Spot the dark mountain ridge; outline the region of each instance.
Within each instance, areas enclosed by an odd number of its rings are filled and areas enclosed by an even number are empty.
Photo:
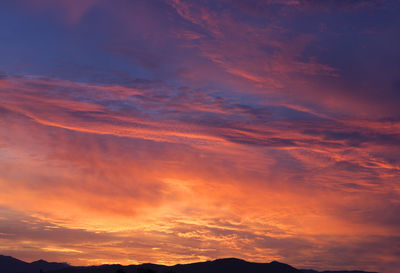
[[[39,273],[41,269],[46,272],[48,271],[62,269],[70,266],[66,263],[61,263],[49,262],[42,260],[35,261],[31,263],[25,262],[9,256],[0,255],[0,272],[3,273]]]
[[[123,266],[118,264],[112,265],[88,266],[71,266],[65,263],[51,263],[41,260],[29,263],[7,256],[0,255],[0,273],[39,273],[41,269],[44,273],[115,273],[119,270],[126,273],[369,273],[364,271],[326,271],[320,272],[313,270],[304,270],[298,269],[286,264],[274,261],[267,263],[258,263],[248,262],[240,259],[232,258],[219,259],[212,261],[201,262],[188,264],[178,264],[173,266],[169,266],[147,263],[147,264]]]

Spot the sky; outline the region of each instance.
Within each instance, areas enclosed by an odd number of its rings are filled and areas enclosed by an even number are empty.
[[[0,8],[0,253],[28,261],[43,259],[79,265],[111,263],[132,264],[148,262],[171,265],[231,257],[257,262],[281,261],[296,267],[324,270],[355,269],[393,273],[400,272],[400,1],[234,0],[1,0]]]

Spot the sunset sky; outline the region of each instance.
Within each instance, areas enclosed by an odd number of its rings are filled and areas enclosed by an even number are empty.
[[[132,264],[150,262],[172,265],[228,257],[235,257],[257,262],[280,261],[299,268],[375,270],[384,273],[400,272],[400,1],[234,0],[0,0],[0,253],[28,261],[43,259],[81,265],[111,263]]]

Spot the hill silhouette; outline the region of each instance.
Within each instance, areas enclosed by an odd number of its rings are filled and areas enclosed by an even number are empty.
[[[60,263],[48,262],[43,260],[39,260],[31,263],[29,263],[13,258],[14,257],[0,255],[0,272],[3,273],[39,273],[41,270],[45,272],[65,268],[70,266],[66,263]]]
[[[304,270],[298,269],[286,264],[274,261],[267,263],[258,263],[248,262],[244,260],[233,258],[218,259],[213,261],[202,262],[187,264],[178,264],[173,266],[169,266],[147,263],[147,264],[123,266],[118,264],[114,265],[108,265],[77,267],[69,265],[65,263],[51,263],[41,260],[35,262],[29,263],[7,256],[0,255],[0,263],[1,273],[40,273],[40,270],[45,273],[368,273],[364,271],[326,271],[320,272],[313,270]]]

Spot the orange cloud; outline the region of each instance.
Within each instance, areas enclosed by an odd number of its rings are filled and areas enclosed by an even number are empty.
[[[397,164],[372,155],[382,141],[389,143],[390,137],[374,134],[375,125],[354,121],[348,126],[333,119],[324,123],[283,120],[269,120],[272,114],[259,107],[239,105],[209,98],[195,97],[194,108],[185,107],[189,98],[155,101],[149,91],[115,86],[92,85],[52,79],[15,78],[1,81],[1,89],[5,99],[1,101],[1,125],[0,142],[2,153],[0,168],[0,203],[6,215],[0,227],[2,245],[9,246],[14,241],[16,246],[7,250],[7,254],[33,258],[32,252],[44,253],[57,260],[66,260],[74,264],[117,262],[129,263],[150,261],[164,263],[188,262],[227,256],[237,256],[256,261],[277,259],[298,265],[319,266],[312,260],[321,255],[334,266],[331,250],[333,243],[362,245],[373,236],[399,236],[392,213],[384,210],[396,204],[395,183],[385,184],[399,176]],[[127,116],[115,99],[120,98],[142,108]],[[82,239],[67,243],[59,237],[75,232]],[[359,260],[354,266],[374,269],[374,264]],[[186,119],[174,118],[172,108],[186,114]],[[60,88],[71,90],[66,97],[59,96],[57,92]],[[6,226],[22,225],[20,231],[14,232]],[[156,110],[161,114],[155,118],[146,113]],[[211,115],[215,121],[204,119],[204,115]],[[353,133],[355,123],[359,127],[358,134]],[[26,216],[11,215],[12,210]],[[308,263],[294,258],[302,256]],[[223,118],[229,115],[229,124]],[[73,93],[79,89],[79,97]]]

